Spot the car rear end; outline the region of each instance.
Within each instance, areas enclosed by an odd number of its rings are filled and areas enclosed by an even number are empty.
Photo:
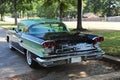
[[[104,53],[104,51],[99,47],[101,46],[99,46],[102,41],[104,41],[104,38],[103,37],[99,37],[94,35],[82,34],[78,35],[74,35],[65,37],[65,36],[63,37],[62,35],[62,39],[59,35],[59,38],[55,38],[54,40],[46,40],[46,41],[42,43],[43,49],[44,47],[44,53],[42,54],[48,54],[44,57],[37,57],[36,60],[41,64],[45,66],[52,66],[56,65],[63,64],[71,63],[80,62],[84,60],[100,59],[101,59]]]
[[[102,58],[102,56],[104,53],[100,47],[99,48],[99,44],[105,39],[103,37],[99,37],[95,35],[83,34],[73,33],[69,31],[65,25],[61,22],[46,22],[42,23],[36,24],[30,26],[28,32],[29,30],[29,34],[31,34],[31,35],[41,39],[44,40],[41,44],[42,48],[40,53],[44,56],[39,56],[35,57],[35,60],[40,64],[46,67],[48,66],[52,66],[62,64],[72,63],[77,62],[81,62],[82,60],[97,59]]]

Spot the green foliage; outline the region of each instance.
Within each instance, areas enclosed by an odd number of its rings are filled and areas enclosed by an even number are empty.
[[[64,12],[70,8],[70,6],[72,6],[76,5],[75,2],[76,4],[76,0],[44,0],[43,6],[45,6],[45,8],[52,6],[56,7],[55,8],[54,10],[57,10],[52,12],[56,12],[57,16],[58,14],[61,21],[63,16],[63,12]]]
[[[28,14],[29,15],[33,15],[37,14],[40,17],[55,18],[59,17],[59,18],[71,16],[69,17],[76,17],[77,15],[77,4],[78,0],[4,0],[0,0],[0,12],[1,16],[5,16],[3,15],[9,11],[9,13],[13,14],[15,9],[14,10],[15,5],[14,7],[14,2],[16,1],[16,10],[18,11],[15,11],[23,16],[23,17]],[[82,8],[84,13],[91,12],[92,12],[99,15],[104,16],[104,15],[111,16],[115,16],[120,15],[120,0],[79,0],[82,1]]]
[[[47,5],[44,5],[43,1],[39,1],[39,2],[36,7],[37,14],[39,17],[50,18],[48,19],[55,18],[56,18],[57,14],[56,13],[56,5],[55,4],[48,7],[44,7]]]
[[[86,5],[87,0],[82,0],[82,6],[85,7]]]
[[[76,6],[77,2],[75,1],[74,1],[70,3],[69,3],[65,1],[63,2],[65,2],[64,5],[62,1],[61,0],[62,8],[61,6],[62,10],[60,11],[60,3],[56,1],[56,2],[52,0],[53,1],[50,1],[48,0],[48,3],[47,0],[46,0],[44,1],[39,1],[38,5],[36,7],[37,15],[40,17],[52,18],[56,18],[60,16],[61,15],[60,12],[62,11],[62,17],[65,17],[69,15],[70,16],[76,16],[77,9],[76,8],[77,4]]]
[[[8,12],[8,10],[7,5],[8,7],[6,0],[1,0],[0,3],[0,8],[1,20],[3,20],[3,17],[6,12]]]
[[[118,0],[105,0],[101,3],[104,3],[103,7],[104,5],[103,10],[103,14],[107,15],[108,16],[118,16],[120,12],[119,8],[120,10],[120,6],[118,5],[120,5],[120,1]]]
[[[23,12],[32,10],[33,8],[32,0],[16,0],[16,7],[17,11],[23,11]],[[14,0],[9,0],[11,1],[7,3],[12,7],[10,7],[10,11],[13,12],[14,10]]]
[[[91,12],[96,13],[94,14],[99,14],[103,16],[105,15],[108,16],[116,16],[120,14],[120,9],[119,11],[120,7],[119,4],[120,6],[120,1],[118,0],[87,0],[86,5],[84,8],[84,13]]]
[[[100,12],[102,8],[102,4],[101,0],[87,0],[86,5],[84,8],[84,13],[88,12],[92,12],[96,14]]]

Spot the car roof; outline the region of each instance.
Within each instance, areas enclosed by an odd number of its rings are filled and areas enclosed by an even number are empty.
[[[48,19],[30,19],[26,20],[23,20],[18,23],[23,23],[24,24],[28,27],[29,27],[34,24],[43,23],[60,23],[62,22],[58,20]]]

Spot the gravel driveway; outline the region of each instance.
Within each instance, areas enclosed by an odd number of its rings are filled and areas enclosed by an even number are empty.
[[[116,65],[109,64],[109,63],[96,60],[89,61],[85,62],[72,64],[57,66],[51,68],[47,68],[39,67],[39,69],[38,70],[34,70],[29,67],[26,63],[25,58],[23,55],[16,51],[11,51],[8,47],[8,43],[6,43],[5,36],[5,30],[1,28],[0,29],[0,80],[73,80],[70,78],[72,78],[76,79],[90,76],[95,75],[110,73],[116,71],[115,66]]]

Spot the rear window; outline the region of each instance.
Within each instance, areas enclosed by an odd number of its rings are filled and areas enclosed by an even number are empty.
[[[57,24],[59,23],[53,23],[49,24],[51,23],[47,24],[49,23],[46,23],[42,24],[36,24],[31,27],[30,26],[29,33],[32,34],[37,34],[41,33],[54,32],[68,32],[68,30],[65,26],[64,24],[59,24],[61,23]]]

